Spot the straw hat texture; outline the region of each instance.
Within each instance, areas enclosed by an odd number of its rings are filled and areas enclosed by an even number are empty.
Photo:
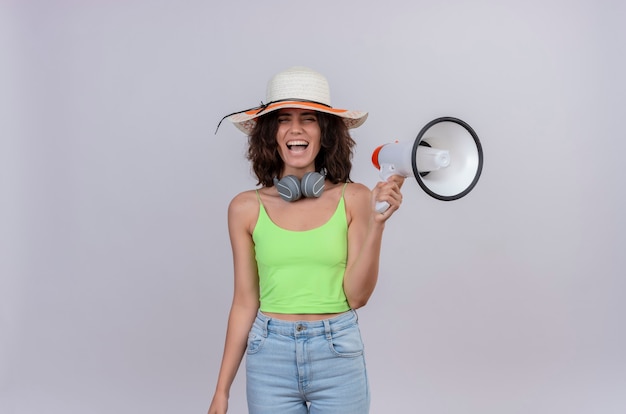
[[[266,96],[266,103],[254,108],[232,114],[225,117],[235,125],[238,129],[247,134],[251,133],[258,117],[282,108],[291,108],[310,109],[339,116],[343,119],[348,128],[356,128],[363,124],[368,116],[367,112],[335,108],[331,107],[330,91],[327,79],[321,74],[309,68],[297,66],[288,69],[277,74],[268,82]]]

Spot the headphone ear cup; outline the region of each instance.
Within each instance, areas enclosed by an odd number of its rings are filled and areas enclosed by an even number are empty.
[[[308,198],[315,198],[320,197],[324,189],[325,185],[325,176],[317,172],[308,172],[303,176],[301,183],[301,190],[303,195]]]
[[[297,200],[301,198],[302,194],[300,186],[300,182],[296,176],[290,175],[283,177],[280,181],[275,178],[274,182],[279,194],[282,199],[288,202],[292,202]]]

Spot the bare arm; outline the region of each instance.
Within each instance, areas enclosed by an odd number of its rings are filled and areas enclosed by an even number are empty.
[[[386,182],[381,182],[371,191],[361,184],[351,184],[346,194],[349,218],[348,239],[348,261],[344,279],[344,291],[351,308],[356,309],[365,305],[371,296],[377,283],[382,237],[386,221],[400,206],[402,199],[400,188],[404,179],[398,176],[393,176]],[[376,201],[387,201],[390,205],[389,209],[382,214],[375,211],[374,205]]]
[[[227,412],[230,389],[240,365],[247,345],[247,337],[257,312],[259,304],[258,278],[251,232],[251,227],[258,211],[258,204],[254,196],[251,197],[249,193],[243,193],[233,199],[229,207],[228,216],[229,231],[234,263],[234,293],[229,318],[222,361],[214,396],[208,414],[222,414]]]

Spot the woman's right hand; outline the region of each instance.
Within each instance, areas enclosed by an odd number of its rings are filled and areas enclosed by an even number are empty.
[[[228,409],[228,397],[222,396],[216,394],[213,399],[211,403],[210,407],[207,414],[226,414]]]

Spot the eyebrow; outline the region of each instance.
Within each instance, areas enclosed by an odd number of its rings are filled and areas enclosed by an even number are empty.
[[[313,116],[317,117],[317,112],[312,110],[310,111],[300,112],[294,113],[297,114],[299,116],[309,116],[313,115]],[[288,111],[282,112],[282,110],[279,114],[279,116],[292,116],[295,114],[292,112]]]

